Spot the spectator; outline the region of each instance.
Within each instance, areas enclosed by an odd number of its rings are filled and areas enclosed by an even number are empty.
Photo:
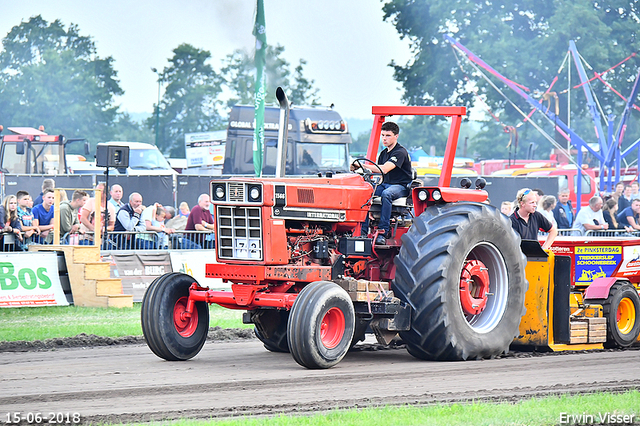
[[[625,185],[624,187],[623,194],[618,199],[618,212],[621,212],[631,205],[632,195],[632,189],[631,185]]]
[[[630,232],[633,231],[640,230],[640,200],[634,199],[630,206],[619,212],[616,218],[620,226],[625,227],[623,228]]]
[[[22,249],[26,250],[28,245],[32,243],[32,235],[36,234],[37,237],[40,232],[39,228],[33,225],[33,217],[32,210],[30,206],[32,202],[31,197],[27,191],[17,191],[17,204],[18,202],[17,212],[18,216],[21,221],[21,227],[24,234]]]
[[[157,232],[157,237],[153,234],[141,234],[137,235],[137,239],[144,240],[140,242],[140,248],[149,249],[154,249],[159,248],[164,249],[168,248],[169,242],[167,234],[172,234],[176,230],[169,228],[167,228],[164,223],[166,213],[163,206],[158,203],[156,203],[144,209],[141,215],[141,220],[145,225],[146,232],[147,231]]]
[[[53,189],[45,189],[42,198],[42,204],[35,205],[32,210],[34,218],[33,221],[34,226],[38,226],[40,230],[39,244],[50,244],[53,240],[53,235],[52,231],[54,226],[51,222],[54,215],[54,210],[53,206],[55,197]]]
[[[188,220],[188,216],[183,216],[180,211],[179,211],[178,215],[167,220],[165,224],[167,227],[175,229],[177,231],[183,231],[186,229],[186,225]],[[166,205],[165,208],[166,210]]]
[[[77,190],[73,192],[72,201],[65,201],[60,203],[60,238],[61,244],[68,244],[70,239],[68,234],[78,234],[80,226],[79,212],[87,202],[88,195],[85,191]]]
[[[188,231],[204,231],[209,232],[209,235],[204,236],[203,234],[192,234],[192,241],[204,248],[214,248],[215,244],[213,231],[215,228],[213,218],[209,209],[211,202],[208,194],[201,194],[198,199],[198,204],[191,211],[188,218],[185,230]]]
[[[540,201],[540,204],[542,208],[540,212],[543,215],[553,224],[557,227],[557,223],[555,219],[553,214],[553,210],[557,204],[555,196],[543,196]]]
[[[639,184],[637,180],[633,181],[630,185],[631,187],[631,196],[630,200],[637,199],[639,196]]]
[[[17,197],[14,195],[8,195],[0,207],[0,222],[2,225],[2,247],[3,251],[14,251],[21,250],[23,238],[21,232],[21,223],[17,213]],[[8,235],[12,235],[13,234],[14,238],[9,238]]]
[[[619,229],[619,225],[616,219],[617,210],[618,208],[616,200],[613,197],[605,202],[603,209],[603,215],[605,222],[609,225],[609,229]]]
[[[513,206],[512,202],[510,201],[503,201],[501,205],[501,211],[504,215],[509,216],[512,214]]]
[[[542,248],[546,250],[550,248],[557,235],[557,227],[547,220],[541,213],[536,211],[537,206],[536,199],[536,194],[530,189],[525,188],[519,191],[516,198],[518,206],[510,217],[512,224],[512,228],[520,235],[523,240],[529,240],[538,241],[538,232],[541,230],[548,233],[547,238]]]
[[[55,187],[55,183],[54,179],[48,178],[43,180],[42,187],[42,191],[39,195],[34,201],[34,205],[42,204],[43,200],[44,190],[49,189],[53,190]]]
[[[618,182],[615,186],[615,190],[613,194],[612,193],[612,197],[616,202],[617,203],[619,198],[621,197],[625,187],[625,184],[622,182]],[[605,205],[606,207],[606,202]]]
[[[182,217],[188,218],[190,211],[188,204],[188,203],[183,201],[183,202],[180,203],[179,208],[179,215]]]
[[[84,238],[80,242],[81,245],[93,245],[95,228],[94,226],[95,220],[95,194],[94,197],[89,199],[81,209],[80,214],[80,233],[84,234]],[[107,195],[105,189],[104,191],[105,185],[103,183],[99,183],[94,190],[102,191],[101,209],[102,213],[102,229],[106,221],[107,223],[107,231],[113,231],[114,229],[116,214],[116,209],[111,204],[107,202]]]
[[[143,211],[142,200],[142,195],[134,191],[129,198],[129,203],[120,209],[116,215],[116,220],[114,230],[116,232],[142,232],[146,231],[146,227],[144,223],[140,218]],[[117,242],[118,249],[131,249],[132,247],[146,249],[150,246],[146,240],[138,238],[134,235],[121,235],[121,239]]]
[[[572,228],[573,223],[574,219],[574,215],[572,205],[570,199],[569,200],[570,194],[568,187],[560,190],[558,194],[558,198],[556,206],[553,210],[553,214],[556,222],[559,229],[568,229]]]
[[[574,226],[580,230],[584,234],[589,230],[604,230],[608,229],[608,225],[605,221],[602,212],[603,202],[602,198],[598,196],[594,196],[589,201],[589,206],[581,209],[577,215]]]
[[[121,186],[117,184],[113,184],[115,185],[112,185],[110,193],[111,197],[108,202],[113,205],[116,209],[117,210],[125,205],[122,201],[123,194],[123,190]]]
[[[174,217],[175,217],[175,208],[171,206],[167,205],[163,206],[163,207],[165,211],[165,224],[166,226],[166,222]]]

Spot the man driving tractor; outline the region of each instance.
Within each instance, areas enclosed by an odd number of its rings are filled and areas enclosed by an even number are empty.
[[[383,173],[383,182],[376,187],[374,196],[380,196],[382,203],[380,222],[378,228],[380,232],[375,240],[375,244],[384,245],[389,236],[390,226],[390,219],[393,201],[401,197],[409,196],[412,177],[411,161],[406,149],[398,143],[399,126],[393,122],[384,122],[381,128],[381,139],[385,148],[379,155],[377,165],[360,162],[351,164],[351,171],[355,170],[361,166],[375,173]],[[369,215],[361,226],[361,236],[367,236],[369,229]]]

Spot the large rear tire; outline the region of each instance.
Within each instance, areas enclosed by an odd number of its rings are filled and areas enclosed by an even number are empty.
[[[411,330],[399,333],[410,354],[418,358],[429,360],[462,360],[494,357],[507,350],[514,337],[518,334],[520,321],[525,312],[524,301],[528,285],[525,278],[526,259],[520,248],[520,238],[512,229],[510,220],[491,205],[462,202],[430,207],[413,221],[413,226],[402,238],[402,247],[395,261],[397,270],[393,286],[394,294],[412,307]]]
[[[290,313],[288,324],[288,343],[290,351],[295,361],[302,366],[312,369],[329,368],[340,362],[350,348],[354,333],[355,315],[353,304],[347,292],[335,283],[326,281],[319,281],[306,285],[296,298]]]
[[[611,288],[609,292],[609,297],[601,303],[603,307],[603,314],[607,322],[607,340],[604,346],[609,348],[622,347],[628,347],[637,341],[640,331],[640,320],[638,316],[640,312],[640,298],[636,290],[633,285],[627,282],[616,282]]]
[[[141,316],[142,329],[146,341],[151,350],[159,357],[169,361],[186,360],[192,358],[200,351],[206,340],[209,326],[209,310],[206,302],[196,302],[194,311],[190,319],[184,316],[189,295],[189,287],[196,281],[191,277],[181,273],[169,273],[155,279],[147,290],[142,301]]]
[[[255,335],[263,344],[266,349],[272,352],[289,353],[289,348],[287,338],[287,331],[289,315],[289,311],[269,309],[269,310],[264,309],[259,312],[260,318],[256,322],[254,329]]]

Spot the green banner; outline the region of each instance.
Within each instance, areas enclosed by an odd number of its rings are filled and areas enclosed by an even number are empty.
[[[264,69],[266,58],[266,34],[264,8],[263,0],[257,0],[256,18],[253,33],[256,38],[255,64],[256,68],[255,103],[255,128],[253,148],[253,154],[254,170],[257,177],[261,176],[263,159],[264,133],[265,88],[265,78]]]

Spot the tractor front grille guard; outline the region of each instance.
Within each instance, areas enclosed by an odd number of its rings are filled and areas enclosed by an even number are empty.
[[[218,228],[217,243],[216,245],[219,259],[242,260],[249,260],[256,261],[264,259],[261,207],[225,206],[217,206],[216,217]]]

